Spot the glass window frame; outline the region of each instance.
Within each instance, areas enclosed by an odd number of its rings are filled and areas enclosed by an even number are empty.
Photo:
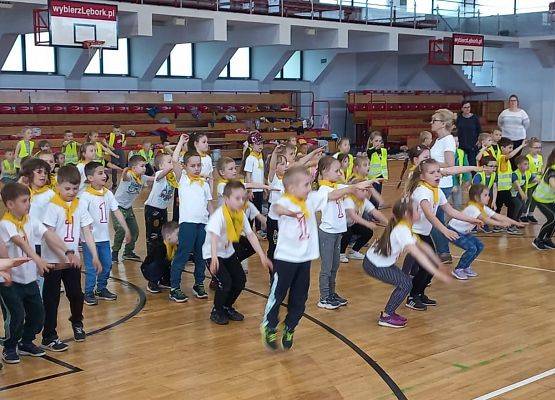
[[[26,52],[27,52],[26,38],[26,34],[19,34],[21,50],[21,64],[22,68],[21,70],[5,71],[0,70],[0,74],[16,74],[39,75],[58,75],[58,48],[55,46],[48,46],[53,47],[54,65],[54,71],[28,71],[27,68]],[[32,34],[28,34],[30,38],[33,37]],[[17,39],[14,45],[14,47],[17,43]]]

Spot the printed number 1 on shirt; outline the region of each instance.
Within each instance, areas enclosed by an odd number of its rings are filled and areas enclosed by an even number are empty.
[[[66,235],[64,238],[64,242],[74,242],[73,227],[73,216],[70,221],[66,219],[65,223],[66,225]]]

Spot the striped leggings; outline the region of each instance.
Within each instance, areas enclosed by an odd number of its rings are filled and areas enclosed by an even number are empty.
[[[542,226],[540,230],[538,235],[538,239],[543,240],[549,240],[553,235],[555,231],[555,203],[544,203],[536,202],[537,206],[547,219],[546,223]]]
[[[410,276],[401,271],[397,266],[393,265],[389,267],[377,267],[365,256],[363,263],[363,268],[367,274],[385,283],[395,286],[395,287],[386,305],[384,310],[387,315],[392,315],[405,299],[410,292],[412,287],[412,281]]]

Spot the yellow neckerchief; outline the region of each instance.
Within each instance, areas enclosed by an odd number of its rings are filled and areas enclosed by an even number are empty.
[[[326,186],[330,187],[334,189],[337,189],[338,185],[337,182],[332,182],[328,180],[319,180],[318,182],[319,186]]]
[[[360,199],[356,196],[354,195],[350,195],[348,196],[354,203],[358,214],[362,214],[363,209],[364,205],[364,199]]]
[[[129,173],[132,178],[137,184],[141,185],[143,184],[142,181],[141,176],[137,175],[134,171],[130,170],[129,169]]]
[[[197,151],[201,158],[207,156],[208,154],[207,152]]]
[[[57,175],[55,173],[51,173],[50,176],[50,188],[53,189],[54,189],[57,184]]]
[[[363,175],[357,173],[353,173],[351,179],[364,181],[367,180],[367,177]]]
[[[257,159],[259,163],[259,168],[263,168],[264,164],[263,163],[262,152],[258,152],[254,151],[251,147],[251,151],[250,155],[251,155]]]
[[[420,181],[420,185],[432,191],[433,193],[433,200],[434,204],[439,204],[439,189],[437,186],[433,186],[428,183],[424,181]]]
[[[509,158],[503,155],[501,155],[498,160],[499,164],[499,171],[502,172],[509,172]]]
[[[102,189],[98,190],[94,188],[90,185],[89,184],[85,190],[85,191],[93,195],[98,196],[104,196],[108,190],[104,186]]]
[[[286,192],[285,192],[282,197],[283,198],[287,199],[292,203],[300,208],[301,213],[305,216],[305,219],[308,219],[310,216],[310,214],[307,207],[305,199],[301,199]]]
[[[230,242],[235,243],[239,242],[240,236],[243,229],[243,223],[245,215],[243,210],[230,210],[225,203],[222,207],[222,211],[224,219],[226,226],[226,232],[227,238]]]
[[[408,171],[411,172],[412,172],[416,169],[417,165],[411,165],[408,167]]]
[[[471,201],[468,202],[468,206],[473,206],[479,209],[480,213],[481,216],[486,217],[488,217],[487,216],[484,205],[482,204],[471,200]]]
[[[32,198],[33,196],[41,194],[46,192],[51,189],[50,188],[50,187],[46,185],[38,189],[34,189],[31,187],[29,187],[30,193],[30,197]]]
[[[166,179],[170,186],[174,188],[178,188],[179,186],[179,184],[176,178],[175,172],[174,171],[170,171],[166,176]]]
[[[191,183],[191,184],[196,183],[197,183],[201,186],[203,186],[205,182],[204,178],[201,178],[203,177],[196,175],[198,176],[192,176],[194,175],[187,174],[187,176],[189,179]]]
[[[412,227],[413,227],[412,223],[406,220],[406,219],[402,219],[394,226],[404,226],[408,227],[411,232],[412,232]]]
[[[6,211],[1,219],[11,222],[16,226],[17,232],[21,233],[22,236],[26,241],[27,237],[24,228],[25,224],[28,222],[29,218],[28,214],[24,215],[21,219],[17,219],[11,212],[7,211]]]
[[[166,241],[164,241],[164,243],[166,250],[166,256],[169,261],[173,261],[174,258],[177,250],[177,244],[172,244]]]
[[[80,201],[76,198],[69,203],[65,201],[60,197],[59,193],[56,192],[54,196],[51,200],[51,203],[57,205],[65,210],[66,220],[67,221],[72,221],[73,215],[77,208]]]

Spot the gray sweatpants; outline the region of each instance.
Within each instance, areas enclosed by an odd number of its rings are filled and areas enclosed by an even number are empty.
[[[320,251],[321,267],[319,279],[320,297],[321,299],[325,299],[331,294],[335,293],[336,278],[340,263],[340,249],[342,233],[328,233],[319,229],[319,247]]]

